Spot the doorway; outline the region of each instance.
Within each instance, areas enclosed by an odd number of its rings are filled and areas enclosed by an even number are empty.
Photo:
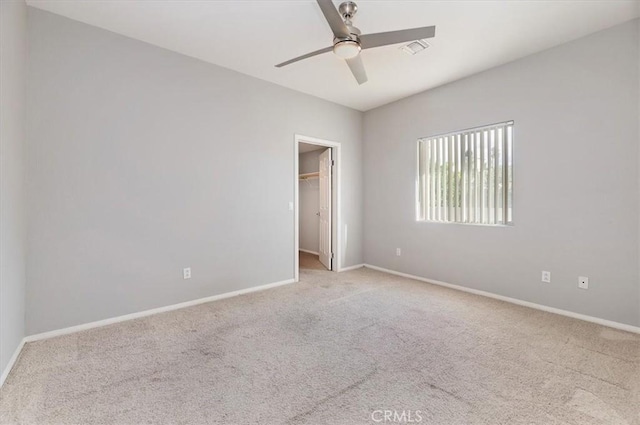
[[[311,270],[338,271],[340,267],[339,244],[339,204],[339,167],[340,147],[339,143],[303,136],[296,135],[294,152],[295,156],[295,198],[294,202],[295,218],[295,272],[295,280],[298,281],[300,269]]]

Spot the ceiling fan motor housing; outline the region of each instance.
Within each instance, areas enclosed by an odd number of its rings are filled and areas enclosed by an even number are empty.
[[[345,25],[349,31],[348,37],[338,37],[334,38],[334,53],[342,57],[347,58],[355,56],[360,52],[360,41],[359,36],[361,35],[361,31],[356,27],[352,25],[351,19],[357,11],[357,7],[356,2],[348,1],[340,4],[339,11],[345,21]],[[343,54],[338,52],[344,50]]]
[[[340,4],[339,9],[339,14],[343,17],[346,26],[349,31],[351,38],[355,41],[359,43],[360,42],[358,36],[361,36],[361,31],[356,27],[352,25],[351,18],[353,18],[356,13],[358,8],[356,3],[351,1],[347,1]]]
[[[338,37],[334,38],[334,43],[333,52],[338,56],[344,59],[350,59],[359,55],[361,49],[359,36],[361,32],[358,28],[352,25],[351,19],[357,11],[357,4],[351,1],[340,3],[339,12],[345,21],[345,24],[349,32],[348,37]]]

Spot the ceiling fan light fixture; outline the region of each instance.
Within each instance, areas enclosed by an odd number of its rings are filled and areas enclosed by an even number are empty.
[[[358,56],[361,50],[361,46],[358,42],[351,40],[341,40],[336,43],[333,48],[333,52],[338,56],[344,59],[350,59]]]

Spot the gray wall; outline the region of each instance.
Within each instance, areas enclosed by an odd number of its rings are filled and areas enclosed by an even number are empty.
[[[640,325],[638,291],[639,225],[639,125],[638,19],[558,47],[367,112],[364,119],[365,237],[365,263],[632,325]],[[515,227],[493,227],[415,222],[416,140],[421,137],[507,120],[515,120]],[[577,289],[578,275],[590,276],[590,290]],[[540,283],[540,270],[552,271],[552,284]],[[394,255],[397,246],[403,249],[401,258]]]
[[[304,181],[300,181],[299,188],[299,248],[308,251],[319,252],[319,217],[317,214],[319,211],[319,179],[314,178]],[[307,152],[299,155],[299,171],[301,174],[314,172],[319,172],[319,156],[325,149]]]
[[[362,170],[361,165],[362,113],[68,19],[29,8],[28,171],[28,248],[27,333],[33,334],[235,290],[294,278],[294,217],[287,204],[294,198],[294,133],[341,142],[343,147],[342,221],[349,231],[344,266],[362,263]],[[193,279],[182,280],[182,267],[191,266]]]
[[[342,209],[345,267],[363,262],[625,323],[640,325],[640,218],[638,20],[365,113],[358,112],[42,11],[29,8],[29,67],[27,164],[28,240],[27,334],[32,334],[290,278],[293,274],[293,215],[286,206],[293,198],[293,133],[343,142]],[[505,228],[418,223],[414,222],[415,142],[419,137],[510,119],[516,120],[516,160],[515,227]],[[22,55],[25,50],[5,49],[6,33],[20,34],[15,27],[25,20],[10,18],[2,1],[2,339],[1,366],[5,364],[23,334],[24,261],[22,239],[20,126],[6,125],[5,113],[21,113],[21,107],[4,107],[21,101],[19,93],[5,94],[5,79],[16,78],[11,90],[21,86],[20,61],[5,61],[5,54]],[[591,290],[577,290],[577,275],[590,276]],[[542,269],[552,271],[553,283],[540,283]],[[182,281],[181,269],[192,266],[194,278]],[[364,138],[365,184],[361,165]],[[404,248],[402,257],[395,257],[395,247]],[[364,255],[362,216],[366,233]]]
[[[25,316],[25,238],[26,226],[24,208],[23,172],[25,135],[25,80],[27,40],[27,7],[24,1],[4,1],[0,2],[0,374],[4,371],[11,357],[24,336]]]

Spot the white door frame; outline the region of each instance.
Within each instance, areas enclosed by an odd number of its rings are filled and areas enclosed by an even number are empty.
[[[341,159],[341,143],[295,134],[294,141],[294,276],[295,282],[299,282],[299,143],[306,143],[325,147],[332,148],[332,158],[334,161],[334,166],[332,172],[332,181],[333,185],[332,198],[332,251],[334,255],[332,263],[332,268],[334,272],[340,271],[342,265],[341,260],[341,232],[339,231],[341,227],[341,216],[340,212],[341,208],[340,198],[341,190],[341,175],[340,171]]]

